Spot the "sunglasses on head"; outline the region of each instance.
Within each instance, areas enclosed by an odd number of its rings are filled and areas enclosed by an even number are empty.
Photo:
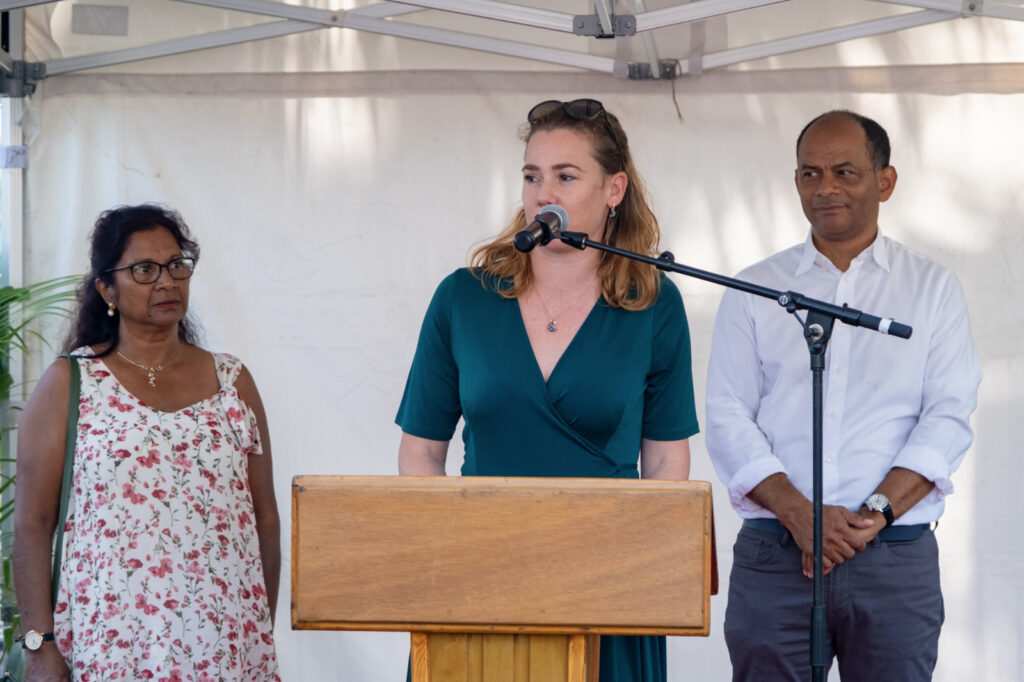
[[[593,120],[599,117],[603,120],[605,126],[615,146],[620,158],[624,161],[624,151],[608,117],[606,110],[600,101],[592,99],[578,99],[567,102],[556,100],[547,100],[536,105],[528,112],[528,121],[531,125],[535,125],[554,113],[561,110],[569,117],[575,120]]]

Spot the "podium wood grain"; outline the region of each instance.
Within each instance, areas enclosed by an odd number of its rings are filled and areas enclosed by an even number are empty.
[[[711,507],[710,486],[707,482],[592,479],[300,476],[293,480],[292,621],[296,629],[403,630],[425,633],[641,634],[707,635],[709,626]],[[520,666],[514,646],[511,653],[480,649],[480,658],[509,656]],[[584,655],[562,642],[563,656]]]

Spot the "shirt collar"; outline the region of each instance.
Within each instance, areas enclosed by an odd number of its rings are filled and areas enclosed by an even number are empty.
[[[886,247],[887,241],[879,227],[876,234],[876,239],[860,254],[856,257],[855,261],[869,257],[881,268],[885,271],[889,271],[888,251]],[[824,264],[831,262],[815,248],[812,238],[812,231],[809,230],[798,265],[794,274],[799,276],[807,272],[815,263],[820,258]]]

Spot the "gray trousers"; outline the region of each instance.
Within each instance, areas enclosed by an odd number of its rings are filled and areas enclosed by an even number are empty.
[[[866,550],[833,569],[824,579],[829,663],[836,658],[843,682],[913,682],[930,680],[937,660],[938,640],[945,614],[939,580],[938,551],[933,531],[927,529],[918,540],[899,542],[873,541]],[[813,582],[801,573],[801,552],[789,534],[780,535],[743,527],[736,540],[725,621],[725,634],[736,682],[806,681],[811,679],[810,628]]]

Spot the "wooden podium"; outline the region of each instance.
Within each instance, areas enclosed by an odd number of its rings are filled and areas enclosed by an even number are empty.
[[[596,682],[600,634],[708,635],[709,599],[713,580],[711,491],[708,482],[550,478],[297,476],[292,483],[292,624],[294,629],[411,631],[412,682]]]

